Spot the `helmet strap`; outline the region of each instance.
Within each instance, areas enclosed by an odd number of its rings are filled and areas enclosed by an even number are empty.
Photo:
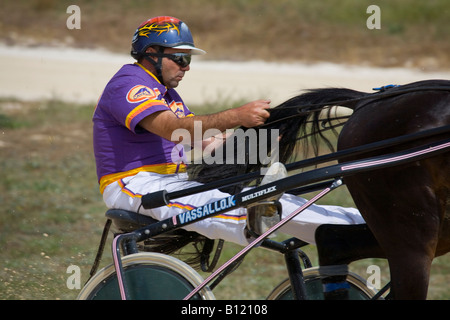
[[[151,55],[148,55],[144,54],[144,58],[152,64],[155,68],[156,72],[156,76],[159,81],[164,85],[162,74],[162,63],[163,55],[165,48],[161,46],[160,46],[158,50],[158,54]],[[157,57],[157,61],[153,60],[150,56],[156,56]]]

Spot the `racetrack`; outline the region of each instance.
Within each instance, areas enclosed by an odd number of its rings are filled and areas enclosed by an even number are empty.
[[[123,63],[133,62],[128,56],[96,51],[37,47],[29,48],[0,46],[0,63],[2,70],[0,74],[0,116],[19,124],[2,127],[0,140],[3,174],[1,183],[3,212],[0,227],[2,234],[2,268],[0,272],[0,299],[74,299],[79,291],[67,288],[66,282],[71,274],[66,273],[69,265],[81,266],[82,284],[87,280],[104,223],[104,205],[96,183],[95,164],[92,157],[91,106],[80,106],[81,113],[71,104],[38,102],[34,103],[10,103],[9,98],[24,100],[51,99],[94,104],[109,79]],[[424,73],[416,70],[400,69],[376,69],[357,66],[349,67],[324,63],[312,65],[253,62],[242,63],[199,61],[195,59],[179,90],[189,105],[200,105],[205,102],[270,97],[274,105],[307,88],[331,86],[347,87],[370,92],[373,87],[392,83],[401,84],[421,79],[450,78],[450,71],[439,73]],[[262,299],[285,275],[282,257],[267,255],[266,251],[255,250],[246,257],[246,262],[214,294],[220,299]],[[430,299],[448,299],[449,264],[448,255],[435,260],[431,278]],[[366,264],[380,266],[383,280],[390,274],[383,261],[364,261],[352,270],[363,276],[368,276]],[[315,261],[315,248],[306,248],[308,255]],[[334,203],[342,204],[347,200],[337,194]],[[104,263],[110,258],[105,250]],[[229,255],[238,248],[231,247]],[[34,107],[37,112],[28,112]],[[255,268],[259,271],[255,277]]]
[[[392,68],[388,69],[320,63],[307,65],[302,63],[286,64],[267,63],[259,61],[249,62],[232,62],[203,60],[199,57],[194,57],[191,68],[177,89],[188,105],[199,105],[206,102],[215,103],[222,101],[231,101],[270,98],[274,106],[308,88],[336,86],[371,92],[372,88],[390,84],[403,84],[418,80],[443,78],[450,79],[450,71],[428,73],[415,69]],[[0,96],[24,100],[32,100],[51,99],[84,103],[95,103],[110,77],[124,64],[134,62],[127,54],[120,55],[102,51],[40,47],[11,47],[0,45]]]

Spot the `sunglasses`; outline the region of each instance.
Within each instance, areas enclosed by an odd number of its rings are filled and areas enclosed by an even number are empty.
[[[173,54],[164,54],[164,57],[166,57],[178,64],[180,67],[184,68],[188,66],[191,62],[191,54],[185,53],[175,53]]]
[[[191,54],[187,53],[175,53],[171,54],[159,53],[146,53],[147,57],[148,56],[165,57],[168,58],[176,63],[181,67],[184,68],[188,66],[191,62]]]

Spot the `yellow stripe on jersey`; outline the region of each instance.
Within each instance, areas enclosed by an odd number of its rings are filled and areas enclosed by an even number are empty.
[[[140,67],[148,74],[153,78],[159,83],[161,83],[157,77],[151,72],[148,70],[141,64],[137,62],[135,62],[135,65],[138,65]]]
[[[130,130],[130,125],[132,120],[138,115],[149,108],[156,105],[166,105],[163,101],[159,100],[149,100],[139,105],[135,108],[127,115],[125,123],[126,127]]]
[[[152,172],[162,174],[172,174],[181,172],[185,172],[186,168],[185,164],[178,165],[173,163],[168,163],[164,164],[160,164],[148,165],[136,168],[128,171],[111,174],[104,176],[100,179],[100,192],[103,193],[104,189],[110,184],[124,178],[138,174],[140,172]]]

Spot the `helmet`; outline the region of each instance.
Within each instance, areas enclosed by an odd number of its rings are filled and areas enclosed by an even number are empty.
[[[177,49],[190,49],[193,55],[198,55],[205,54],[205,51],[195,47],[191,33],[187,25],[179,19],[168,16],[158,16],[150,19],[141,24],[136,30],[133,37],[131,54],[133,58],[138,59],[143,55],[148,47],[155,45],[163,47],[169,47]]]

